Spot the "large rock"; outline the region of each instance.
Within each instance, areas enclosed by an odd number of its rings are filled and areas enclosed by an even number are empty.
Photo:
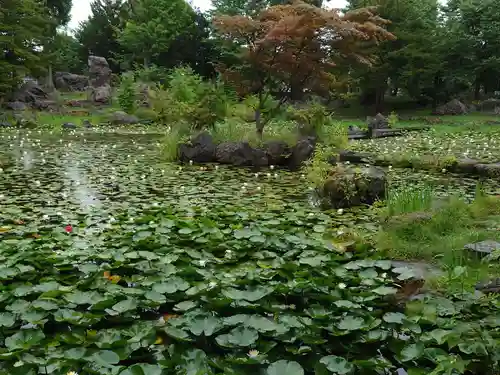
[[[387,179],[384,170],[380,168],[371,166],[366,167],[356,166],[344,166],[336,166],[325,183],[320,193],[328,205],[335,208],[343,208],[365,204],[373,204],[376,200],[385,198]]]
[[[112,91],[111,86],[107,85],[103,85],[105,86],[96,87],[92,87],[91,89],[90,96],[91,101],[101,104],[108,104],[111,102],[112,96]]]
[[[94,56],[89,56],[88,61],[89,71],[89,75],[90,97],[93,102],[101,104],[110,104],[112,96],[111,83],[111,70],[106,59],[104,57]]]
[[[225,142],[217,145],[215,152],[215,157],[216,161],[222,164],[228,164],[238,166],[264,166],[269,164],[266,153],[260,149],[254,149],[246,142]]]
[[[494,112],[495,110],[495,108],[500,107],[500,99],[493,98],[489,98],[489,99],[483,101],[478,105],[478,109],[481,111],[488,112]]]
[[[117,111],[110,115],[109,121],[111,124],[116,125],[136,124],[140,121],[139,120],[136,116],[132,115],[130,115],[122,111]]]
[[[264,143],[263,149],[267,155],[268,161],[270,165],[277,165],[281,166],[286,165],[289,158],[291,154],[291,150],[287,143],[283,141],[269,141]]]
[[[380,129],[389,129],[389,122],[387,118],[380,113],[373,117],[368,117],[368,129],[370,134],[372,134],[373,130]]]
[[[61,91],[85,91],[88,85],[89,81],[88,77],[84,75],[79,75],[66,72],[56,72],[54,76],[54,84],[56,88]]]
[[[47,91],[40,86],[37,82],[33,81],[27,81],[20,86],[18,90],[14,93],[13,98],[15,102],[19,102],[32,104],[40,100],[44,100],[48,99],[49,95]]]
[[[104,57],[96,56],[88,56],[89,80],[90,86],[95,88],[100,87],[106,85],[111,85],[111,70],[107,61]]]
[[[303,164],[306,161],[312,156],[315,150],[316,142],[316,138],[312,137],[307,137],[300,139],[294,147],[292,147],[291,152],[288,163],[290,168],[293,170],[300,168]]]
[[[184,144],[180,145],[179,150],[179,159],[184,162],[188,162],[192,160],[193,162],[200,163],[212,162],[215,161],[215,157],[216,145],[214,144],[212,136],[206,132],[202,132],[196,136],[191,139],[189,143]]]
[[[467,106],[457,99],[454,99],[449,102],[437,108],[434,112],[435,115],[460,115],[467,114],[468,110]]]
[[[22,102],[18,101],[13,101],[15,102],[10,102],[6,103],[6,108],[15,111],[22,111],[26,109],[26,104]]]

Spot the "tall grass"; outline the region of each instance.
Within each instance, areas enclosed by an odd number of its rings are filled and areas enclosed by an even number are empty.
[[[415,212],[420,211],[426,211],[432,208],[435,195],[433,188],[429,185],[426,185],[422,187],[415,187],[411,186],[396,190],[389,188],[387,194],[386,198],[387,212],[389,216]]]

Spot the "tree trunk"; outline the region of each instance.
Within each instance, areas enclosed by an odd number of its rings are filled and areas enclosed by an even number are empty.
[[[383,86],[379,86],[376,88],[375,101],[375,112],[377,113],[381,113],[384,111],[385,103],[385,97],[386,87],[385,85]]]
[[[479,100],[480,96],[480,91],[481,85],[479,79],[476,79],[475,83],[474,84],[474,100]]]
[[[48,75],[46,85],[49,90],[50,88],[50,91],[54,90],[53,73],[52,68],[52,64],[49,64],[48,69]]]

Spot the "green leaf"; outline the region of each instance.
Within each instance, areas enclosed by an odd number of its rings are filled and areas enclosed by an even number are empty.
[[[358,330],[366,326],[365,325],[364,319],[357,317],[347,316],[340,321],[337,326],[339,329],[349,331]]]
[[[373,290],[372,292],[377,294],[385,296],[386,295],[395,294],[398,290],[398,289],[391,287],[382,286]]]
[[[354,370],[354,365],[348,362],[345,358],[333,355],[329,355],[331,356],[326,356],[320,359],[320,363],[324,364],[329,371],[335,374],[346,375]]]
[[[179,291],[183,291],[187,290],[190,286],[186,281],[179,277],[171,277],[167,281],[163,283],[153,284],[153,291],[164,294],[171,294],[175,293]]]
[[[258,333],[253,329],[242,327],[237,327],[231,331],[227,334],[221,335],[216,338],[217,343],[221,346],[226,347],[231,347],[236,346],[245,347],[253,345],[258,339]]]
[[[407,317],[405,315],[401,313],[396,313],[391,312],[385,314],[382,319],[386,322],[389,323],[402,324],[404,319]]]
[[[300,364],[294,361],[279,360],[273,363],[267,368],[266,373],[268,375],[304,375],[304,371]]]
[[[401,350],[400,355],[401,361],[405,362],[407,361],[414,360],[420,357],[421,357],[424,352],[425,347],[423,343],[419,342],[419,343],[410,344],[406,346]]]
[[[159,365],[145,364],[135,364],[120,372],[120,375],[161,375],[162,373],[162,369]]]
[[[16,320],[14,314],[6,312],[2,313],[0,313],[0,327],[9,327],[13,326]]]
[[[93,354],[89,359],[96,364],[100,366],[106,367],[110,367],[112,365],[119,363],[120,359],[118,355],[114,352],[109,350],[102,350]]]
[[[131,299],[127,299],[127,300],[122,301],[112,306],[113,310],[119,313],[123,313],[137,308],[137,303],[135,300]]]
[[[27,330],[22,330],[9,337],[5,338],[5,345],[9,350],[13,351],[17,349],[22,349],[26,350],[37,344],[42,341],[45,337],[42,331],[38,330],[31,330],[25,329]]]
[[[182,228],[177,232],[180,234],[190,234],[194,232],[191,228],[185,227],[186,228]]]
[[[187,327],[194,335],[198,336],[204,333],[205,336],[210,336],[217,331],[224,327],[223,326],[219,318],[213,317],[207,317],[202,319],[198,319],[193,322]]]
[[[64,357],[68,359],[74,360],[78,360],[85,357],[85,356],[87,349],[82,347],[78,347],[80,348],[73,348],[65,351],[64,353]]]
[[[249,287],[245,290],[241,290],[234,288],[230,288],[222,290],[222,294],[227,297],[234,300],[246,300],[250,302],[255,302],[263,298],[269,294],[273,292],[274,289],[270,287],[260,286],[255,287]]]

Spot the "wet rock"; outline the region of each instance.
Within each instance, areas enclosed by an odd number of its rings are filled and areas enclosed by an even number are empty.
[[[140,121],[139,120],[136,116],[132,115],[130,115],[122,111],[117,111],[110,115],[109,121],[111,124],[116,125],[136,124]]]
[[[222,164],[229,164],[237,166],[249,166],[268,165],[267,159],[264,150],[254,149],[246,142],[225,142],[217,145],[215,152],[215,157],[216,161]]]
[[[27,108],[25,104],[23,102],[17,101],[13,101],[15,102],[10,102],[6,103],[6,108],[11,110],[18,111],[22,111],[26,109]]]
[[[500,177],[500,162],[498,163],[492,163],[488,164],[480,163],[475,165],[475,170],[478,175],[492,178],[496,178]]]
[[[449,102],[439,107],[435,110],[433,114],[438,115],[460,115],[467,114],[468,110],[467,106],[457,99],[454,99]]]
[[[54,101],[50,100],[46,100],[40,99],[42,100],[36,100],[36,101],[32,103],[32,107],[35,109],[42,111],[55,111],[59,108],[58,104]]]
[[[82,122],[82,125],[83,127],[88,129],[93,127],[90,121],[86,119],[85,118]]]
[[[288,161],[289,166],[292,170],[296,170],[300,168],[306,160],[307,161],[313,154],[315,149],[316,143],[316,138],[312,137],[306,137],[301,139],[300,139],[294,147],[292,147],[290,157]]]
[[[196,136],[191,139],[189,143],[184,144],[180,145],[179,150],[179,159],[184,162],[188,162],[192,160],[193,162],[200,163],[215,162],[215,154],[216,146],[211,135],[207,132],[202,132]]]
[[[77,128],[75,124],[70,122],[65,122],[67,123],[62,124],[62,128],[68,130],[72,129],[76,129]]]
[[[73,74],[68,72],[56,72],[54,75],[54,82],[55,88],[61,91],[85,91],[88,85],[88,77],[84,75]]]
[[[90,101],[83,99],[81,100],[75,99],[71,100],[68,100],[65,104],[70,107],[86,107],[90,105],[91,104]]]
[[[477,160],[466,158],[462,159],[460,159],[452,166],[447,168],[454,172],[458,173],[471,174],[475,174],[476,172],[476,165],[480,163]]]
[[[343,162],[347,162],[357,164],[362,164],[371,163],[373,158],[372,157],[369,153],[359,153],[352,151],[348,150],[344,150],[339,153],[338,161]]]
[[[476,284],[475,289],[484,293],[500,293],[500,278],[495,278],[495,279],[487,281],[488,282],[480,282]]]
[[[9,122],[5,121],[0,121],[0,128],[4,128],[13,127],[13,124]]]
[[[471,251],[476,254],[481,256],[485,256],[490,254],[495,250],[500,250],[500,243],[492,240],[487,240],[475,243],[467,244],[463,247],[467,250]]]
[[[478,105],[478,109],[481,111],[488,112],[494,112],[495,110],[495,108],[500,107],[500,99],[493,98],[489,98],[489,99],[483,101]]]
[[[385,171],[381,168],[370,166],[366,167],[354,166],[341,166],[334,169],[325,183],[320,193],[328,205],[334,208],[343,208],[365,204],[372,204],[377,200],[385,197],[387,180]]]
[[[35,128],[37,125],[36,117],[31,113],[27,112],[23,112],[19,113],[14,113],[13,117],[14,117],[15,122],[16,126],[23,128]]]
[[[278,166],[286,165],[287,161],[291,154],[291,150],[287,143],[283,141],[269,141],[264,143],[263,149],[267,156],[268,162],[271,165],[280,165]]]

